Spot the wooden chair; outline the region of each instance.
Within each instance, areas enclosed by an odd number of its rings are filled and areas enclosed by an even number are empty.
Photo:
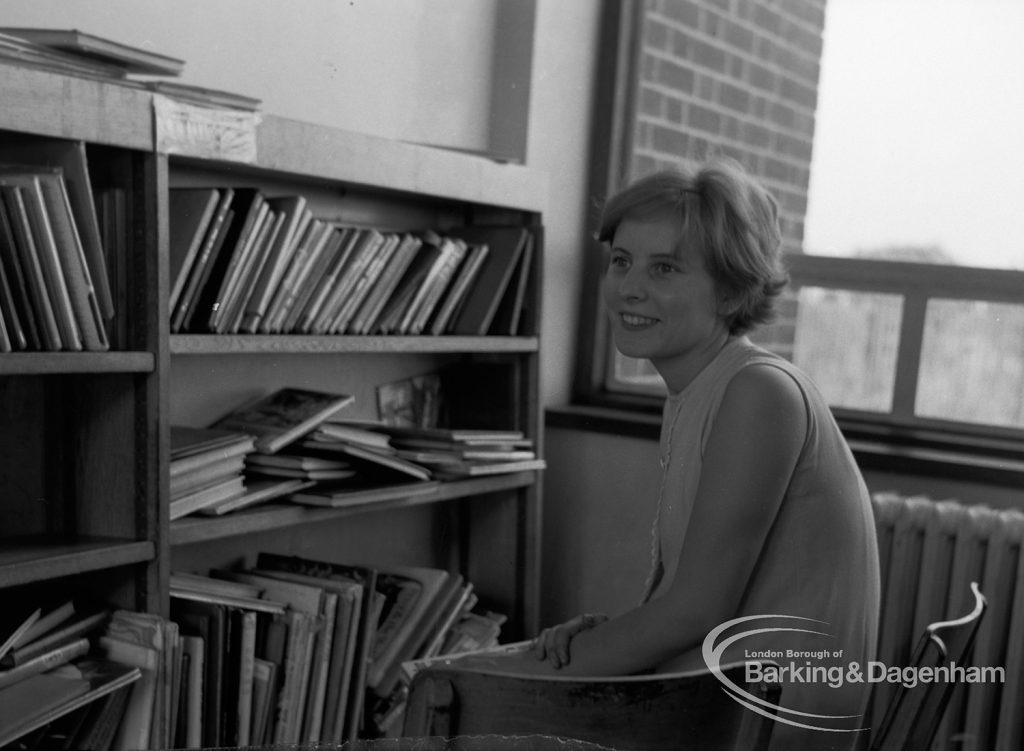
[[[955,686],[955,682],[919,682],[912,688],[900,685],[872,741],[871,751],[903,751],[907,749],[927,749],[931,744]],[[928,625],[913,654],[910,665],[915,668],[947,666],[952,662],[964,667],[987,604],[976,582],[970,583],[975,605],[970,613],[958,619],[933,623]]]
[[[606,678],[578,678],[525,676],[454,666],[433,667],[418,673],[411,684],[404,726],[404,736],[443,736],[502,735],[519,737],[544,735],[581,740],[624,751],[755,750],[767,748],[774,721],[748,710],[732,699],[715,676],[707,671]],[[773,683],[746,684],[744,663],[732,663],[721,668],[728,677],[756,697],[777,706],[781,687]]]

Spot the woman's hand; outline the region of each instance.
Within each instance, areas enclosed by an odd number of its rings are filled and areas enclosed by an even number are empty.
[[[534,656],[539,660],[547,660],[554,668],[558,669],[570,663],[570,644],[573,637],[580,632],[590,629],[608,620],[608,616],[604,614],[582,614],[562,624],[545,629],[535,638],[533,648]]]

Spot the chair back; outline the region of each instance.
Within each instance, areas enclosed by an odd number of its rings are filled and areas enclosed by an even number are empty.
[[[912,687],[900,683],[896,694],[874,736],[871,751],[902,751],[906,749],[927,749],[933,740],[955,685],[955,681],[919,681]],[[974,601],[972,612],[955,620],[936,622],[927,626],[913,654],[911,665],[913,669],[947,667],[952,663],[964,667],[983,615],[987,607],[987,603],[976,582],[970,582]]]
[[[728,694],[716,676],[707,671],[601,678],[577,678],[515,675],[452,665],[427,669],[416,675],[410,687],[403,735],[410,736],[501,735],[519,736],[546,735],[577,739],[628,751],[711,749],[754,751],[767,748],[774,720],[744,708]],[[775,707],[781,690],[777,683],[762,682],[747,684],[744,663],[730,663],[721,670],[733,682]]]

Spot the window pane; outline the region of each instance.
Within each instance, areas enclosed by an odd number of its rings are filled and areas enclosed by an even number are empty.
[[[886,413],[891,412],[902,311],[902,297],[898,295],[827,289],[818,287],[804,287],[799,290],[794,348],[794,362],[814,380],[830,405],[840,407]]]
[[[936,299],[930,300],[927,307],[915,407],[917,416],[1012,427],[1024,427],[1024,306],[994,302]]]
[[[626,357],[615,350],[613,357],[613,363],[612,386],[614,390],[638,393],[647,393],[661,395],[666,394],[666,388],[663,380],[649,360]]]

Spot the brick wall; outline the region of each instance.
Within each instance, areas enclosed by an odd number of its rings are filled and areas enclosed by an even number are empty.
[[[638,84],[629,177],[633,178],[663,167],[718,154],[734,157],[771,190],[779,202],[786,252],[801,252],[810,173],[826,0],[644,0],[644,13],[640,36]],[[780,306],[778,323],[759,332],[757,339],[788,356],[792,343],[795,300],[787,300]]]

